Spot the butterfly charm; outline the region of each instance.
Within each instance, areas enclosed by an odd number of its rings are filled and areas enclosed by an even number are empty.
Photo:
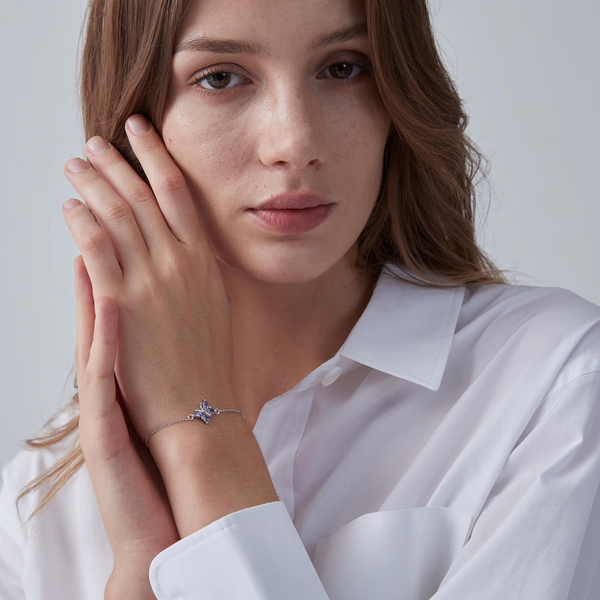
[[[203,403],[199,405],[200,408],[195,410],[194,415],[195,418],[199,418],[203,420],[208,425],[210,418],[213,414],[217,414],[218,411],[209,406],[207,399],[204,399]]]

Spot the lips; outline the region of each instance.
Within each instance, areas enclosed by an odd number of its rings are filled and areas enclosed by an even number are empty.
[[[295,234],[308,232],[316,228],[325,221],[335,207],[334,203],[324,205],[320,205],[301,209],[252,209],[247,212],[268,229],[282,233]]]
[[[332,200],[325,196],[310,192],[302,193],[283,193],[268,199],[267,201],[255,207],[251,210],[291,209],[305,209],[323,205],[333,204]]]

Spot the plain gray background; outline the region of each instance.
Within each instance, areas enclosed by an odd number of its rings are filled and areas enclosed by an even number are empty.
[[[444,57],[470,115],[469,135],[492,162],[493,197],[485,193],[479,205],[479,242],[500,267],[523,273],[512,280],[516,284],[565,287],[590,301],[600,305],[599,258],[600,254],[598,161],[600,69],[600,45],[597,33],[600,5],[597,0],[581,0],[575,4],[553,0],[505,0],[501,3],[478,0],[433,0],[433,18]],[[75,156],[86,156],[76,98],[75,59],[85,0],[62,0],[55,2],[23,0],[4,4],[0,24],[2,96],[0,100],[2,127],[0,194],[1,341],[0,466],[12,458],[23,447],[23,439],[37,435],[48,417],[72,396],[72,385],[64,386],[75,356],[75,300],[73,284],[73,259],[80,253],[63,219],[60,206],[69,197],[77,195],[62,173],[65,162]]]

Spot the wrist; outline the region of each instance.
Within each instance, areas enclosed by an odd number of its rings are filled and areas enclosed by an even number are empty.
[[[151,560],[147,565],[143,567],[138,564],[127,567],[122,564],[119,567],[115,566],[105,588],[104,596],[104,600],[156,600],[149,581],[149,567]]]
[[[245,436],[254,436],[244,416],[238,413],[227,412],[211,416],[209,424],[205,423],[200,419],[178,422],[163,428],[152,435],[148,441],[148,448],[160,470],[161,465],[172,460],[179,464],[189,458],[192,462],[196,461],[198,451],[218,452],[221,447],[228,448],[231,444],[241,440]]]

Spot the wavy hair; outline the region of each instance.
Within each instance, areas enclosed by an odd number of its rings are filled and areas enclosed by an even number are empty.
[[[385,146],[381,188],[369,219],[358,239],[357,269],[376,278],[387,261],[410,270],[422,280],[409,282],[433,288],[511,283],[478,246],[475,221],[479,184],[489,182],[489,163],[465,132],[469,120],[456,88],[441,59],[433,31],[427,0],[365,0],[369,42],[372,54],[373,72],[382,101],[392,119],[392,130]],[[160,130],[170,77],[172,55],[178,30],[191,0],[89,0],[80,36],[85,38],[81,62],[78,66],[78,82],[85,139],[99,134],[115,146],[145,182],[149,183],[123,129],[130,114],[143,113]],[[47,422],[48,433],[24,441],[28,450],[51,446],[76,433],[72,446],[55,464],[25,486],[16,500],[17,512],[20,499],[42,485],[52,484],[28,520],[34,517],[85,463],[79,443],[79,398],[76,390],[70,402],[58,410]],[[73,411],[61,426],[52,425],[58,416],[64,416]],[[77,390],[76,374],[72,385]]]

